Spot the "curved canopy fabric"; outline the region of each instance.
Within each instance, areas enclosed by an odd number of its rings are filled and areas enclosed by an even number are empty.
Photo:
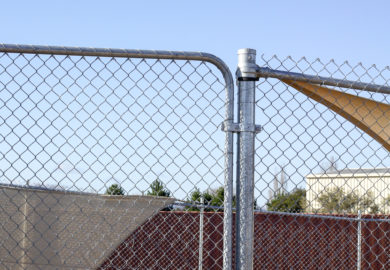
[[[390,152],[390,105],[368,99],[345,93],[332,89],[309,83],[290,80],[281,80],[284,82],[310,98],[324,105],[354,124],[372,137],[384,146]]]

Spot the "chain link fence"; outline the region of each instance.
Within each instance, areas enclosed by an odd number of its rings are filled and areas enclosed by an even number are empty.
[[[0,269],[337,269],[388,269],[390,265],[390,157],[390,124],[389,85],[390,69],[343,62],[261,56],[256,65],[253,49],[239,51],[238,92],[234,98],[232,76],[225,64],[213,55],[201,53],[0,45]],[[233,133],[237,133],[237,153],[233,155]],[[233,172],[237,174],[236,187],[233,191]]]
[[[225,114],[232,85],[230,73],[221,61],[213,56],[199,53],[191,53],[4,45],[0,47],[0,240],[0,269],[185,269],[213,265],[222,267],[222,256],[213,256],[210,252],[223,253],[222,237],[224,188],[226,177],[224,168],[225,134],[220,129],[221,123],[226,119]],[[201,223],[200,209],[205,212]],[[218,236],[212,236],[212,231],[218,231]]]
[[[390,135],[389,115],[390,111],[388,90],[390,74],[389,67],[366,66],[360,63],[314,60],[262,55],[258,65],[265,68],[263,73],[278,73],[258,80],[256,94],[256,121],[263,126],[263,131],[256,136],[255,173],[255,197],[260,208],[255,212],[254,269],[388,269],[390,265],[389,205],[390,191],[390,159],[388,146]]]

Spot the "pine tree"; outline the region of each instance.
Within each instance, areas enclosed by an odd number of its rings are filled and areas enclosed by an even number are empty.
[[[116,184],[113,184],[106,190],[105,194],[110,195],[124,195],[124,191],[122,187],[120,185]]]

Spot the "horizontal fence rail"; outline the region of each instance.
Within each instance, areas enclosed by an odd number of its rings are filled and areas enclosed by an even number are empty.
[[[269,68],[263,67],[258,67],[258,71],[254,74],[260,78],[274,78],[282,80],[287,80],[300,81],[317,84],[324,85],[360,90],[388,94],[390,94],[390,87],[387,86],[361,82],[342,79],[338,79],[330,77],[326,77],[293,72],[288,71],[274,70]]]

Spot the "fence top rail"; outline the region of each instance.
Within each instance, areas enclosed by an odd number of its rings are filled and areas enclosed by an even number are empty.
[[[195,60],[213,62],[220,62],[220,64],[225,64],[219,58],[211,54],[202,52],[171,51],[155,50],[120,49],[106,48],[78,47],[56,46],[29,45],[13,44],[4,44],[0,43],[0,52],[11,53],[47,54],[64,55],[86,56],[109,57],[139,58],[167,59],[186,60]]]
[[[390,219],[388,218],[372,218],[372,214],[366,214],[361,217],[358,216],[358,214],[352,215],[345,215],[341,214],[337,215],[327,214],[303,213],[284,212],[272,211],[258,210],[253,211],[258,214],[269,214],[280,215],[298,217],[312,218],[329,219],[341,220],[350,221],[362,221],[366,222],[370,221],[381,222],[385,222],[390,223]]]
[[[132,58],[184,60],[204,61],[212,64],[217,67],[222,74],[226,84],[226,122],[233,121],[234,80],[229,68],[220,58],[212,54],[203,52],[172,51],[154,50],[121,49],[105,48],[76,47],[60,46],[25,45],[19,44],[6,44],[0,43],[0,52],[7,53],[43,54],[56,55],[90,56],[101,57],[113,57]]]
[[[9,53],[45,54],[60,55],[88,56],[105,57],[141,58],[160,59],[185,60],[193,60],[209,62],[215,65],[223,74],[227,78],[226,83],[233,83],[232,75],[228,67],[221,59],[214,55],[209,53],[201,52],[174,51],[152,50],[121,49],[105,48],[74,47],[60,46],[23,45],[19,44],[6,44],[0,43],[0,52]]]
[[[379,93],[390,94],[390,87],[387,86],[368,83],[353,81],[341,79],[337,79],[329,77],[325,77],[314,75],[309,75],[301,73],[297,73],[293,72],[276,70],[265,67],[258,67],[256,73],[257,77],[270,78],[274,78],[282,80],[292,80],[305,82],[309,83],[339,87],[366,91]]]

